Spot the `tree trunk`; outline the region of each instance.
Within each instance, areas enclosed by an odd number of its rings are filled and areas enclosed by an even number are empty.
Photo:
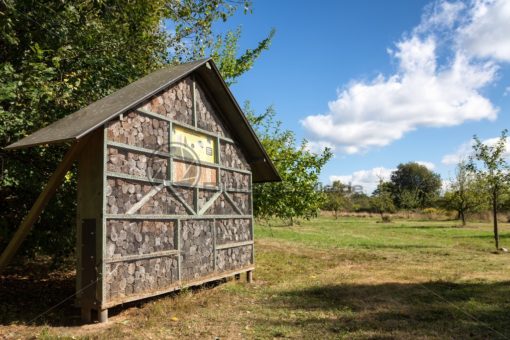
[[[492,201],[493,215],[493,220],[494,234],[495,244],[496,250],[499,250],[499,234],[498,229],[497,210],[497,193],[493,193]]]
[[[335,219],[338,219],[338,210],[335,210]]]
[[[461,221],[462,221],[462,226],[466,226],[466,222],[465,213],[464,211],[460,211],[459,213]]]

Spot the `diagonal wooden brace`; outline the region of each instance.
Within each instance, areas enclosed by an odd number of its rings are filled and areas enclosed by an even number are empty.
[[[1,255],[0,258],[0,272],[7,266],[21,245],[47,204],[58,188],[75,160],[86,143],[89,138],[84,138],[77,141],[72,145],[55,171],[50,178],[45,188],[40,194],[30,210],[23,220],[20,226]]]

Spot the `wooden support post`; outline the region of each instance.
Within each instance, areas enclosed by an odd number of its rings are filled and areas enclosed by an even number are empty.
[[[246,272],[246,277],[247,283],[252,283],[253,281],[253,273],[251,270]]]
[[[89,138],[85,138],[74,143],[68,151],[59,165],[49,180],[46,186],[39,196],[29,212],[24,219],[6,248],[0,257],[0,271],[2,271],[9,263],[30,231],[34,223],[35,223],[48,202],[60,185],[66,174],[71,167],[74,161]]]
[[[102,310],[98,310],[98,320],[100,323],[104,323],[108,321],[108,309],[104,309]]]

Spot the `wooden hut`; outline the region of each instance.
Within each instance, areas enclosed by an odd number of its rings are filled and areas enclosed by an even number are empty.
[[[251,182],[279,181],[279,175],[211,59],[161,69],[72,114],[67,116],[7,147],[13,149],[51,143],[72,142],[71,147],[41,195],[0,259],[0,265],[5,265],[17,249],[74,160],[78,160],[77,235],[77,294],[84,320],[89,321],[96,312],[99,321],[106,321],[108,308],[123,303],[153,296],[246,272],[249,282],[254,268],[252,197]]]

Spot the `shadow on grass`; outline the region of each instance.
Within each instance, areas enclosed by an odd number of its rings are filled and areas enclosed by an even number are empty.
[[[47,261],[35,261],[30,263],[24,263],[10,268],[4,273],[0,274],[0,325],[22,324],[36,326],[46,325],[54,327],[61,326],[68,327],[82,325],[80,310],[75,301],[75,271],[69,265],[64,268],[49,270],[49,265]],[[109,309],[108,313],[110,317],[118,314],[127,308],[140,307],[149,302],[164,296],[178,296],[179,290],[161,295],[123,304]],[[221,284],[232,278],[227,278],[184,289],[190,291],[195,291],[212,288]]]
[[[415,336],[419,337],[505,339],[510,338],[510,281],[488,284],[456,284],[445,282],[433,282],[421,284],[409,284],[391,283],[371,285],[328,285],[288,291],[273,297],[272,302],[275,308],[280,308],[306,317],[278,322],[257,320],[262,323],[269,322],[268,327],[293,327],[323,329],[326,336],[333,336],[337,333],[377,334],[377,338]],[[326,317],[317,317],[322,315],[329,315]]]
[[[400,224],[402,225],[390,225],[382,226],[383,229],[423,229],[427,230],[442,229],[463,229],[461,228],[463,227],[454,225],[446,226],[438,226],[430,225],[432,226],[422,225],[418,225],[414,226],[410,225],[404,225]]]
[[[73,306],[75,300],[71,297],[75,292],[75,272],[70,265],[58,270],[49,270],[49,262],[42,260],[18,265],[7,269],[4,273],[0,274],[0,325],[6,325],[18,323],[38,325],[47,324],[58,326],[68,326],[80,324],[80,314],[78,308]],[[69,298],[58,307],[48,311],[52,307],[62,302],[65,298]]]
[[[463,237],[470,238],[485,239],[489,239],[493,240],[494,238],[494,233],[493,235],[492,231],[487,231],[487,234],[485,235],[475,235],[465,236]],[[501,234],[500,232],[499,236],[500,240],[503,239],[510,239],[510,233],[505,233]]]

